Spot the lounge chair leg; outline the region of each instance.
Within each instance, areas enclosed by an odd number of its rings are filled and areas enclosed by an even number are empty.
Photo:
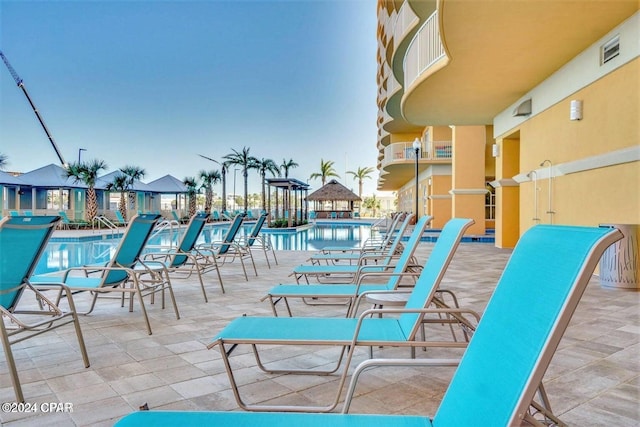
[[[2,341],[3,346],[11,380],[14,390],[16,401],[21,403],[24,402],[24,398],[19,379],[15,362],[12,351],[10,347],[10,343],[8,338],[7,333],[2,316],[0,316],[0,334]]]

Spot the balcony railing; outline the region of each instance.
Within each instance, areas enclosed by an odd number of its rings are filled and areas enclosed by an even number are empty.
[[[436,10],[423,24],[414,37],[406,53],[404,61],[404,74],[405,89],[409,87],[418,77],[434,63],[446,55],[444,49],[440,36],[438,21],[438,11]]]
[[[422,145],[420,152],[420,160],[437,161],[450,161],[452,157],[452,145],[451,141],[433,141]],[[381,162],[383,166],[396,162],[413,161],[415,158],[415,151],[412,146],[413,142],[397,142],[389,145],[384,148],[384,160]]]
[[[396,17],[393,28],[394,44],[394,50],[397,48],[403,37],[409,29],[415,25],[414,23],[418,20],[417,16],[410,6],[408,1],[405,1],[400,8]]]

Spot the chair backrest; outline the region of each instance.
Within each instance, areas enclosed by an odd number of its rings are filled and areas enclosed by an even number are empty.
[[[181,220],[177,213],[175,212],[177,211],[172,210],[171,212],[174,220],[178,221],[179,223]]]
[[[257,221],[250,233],[247,239],[247,246],[252,246],[255,242],[265,222],[267,215],[268,214],[264,213],[259,216]]]
[[[604,250],[623,236],[617,229],[605,228],[540,225],[531,228],[521,237],[508,262],[434,418],[433,426],[450,426],[475,425],[480,420],[489,420],[492,425],[519,425],[532,400],[583,292]]]
[[[59,211],[59,215],[61,218],[63,223],[68,224],[70,223],[70,221],[65,211]]]
[[[473,219],[457,218],[453,218],[446,223],[437,239],[409,298],[404,308],[415,309],[422,309],[429,305],[441,281],[466,229],[474,223]],[[400,316],[400,325],[407,337],[412,340],[419,329],[422,316],[417,313],[405,313]]]
[[[122,214],[119,210],[116,210],[115,213],[118,223],[119,221],[122,224],[126,223],[126,222]]]
[[[381,265],[387,265],[391,263],[392,259],[396,252],[400,244],[409,224],[414,216],[414,214],[407,214],[404,219],[397,233],[388,237],[394,236],[388,249],[387,255],[383,261],[382,261]],[[383,245],[382,249],[387,246],[388,242],[387,240],[383,240]]]
[[[209,217],[209,214],[203,213],[198,213],[192,217],[186,229],[178,246],[178,252],[188,253],[192,251]],[[186,263],[189,258],[187,255],[175,255],[172,260],[171,267],[177,267]]]
[[[10,210],[9,213],[9,215],[15,217],[20,216],[19,212],[16,210]]]
[[[10,311],[17,304],[23,289],[22,285],[28,277],[32,275],[52,233],[60,219],[60,216],[9,216],[0,220],[0,261],[0,307]]]
[[[240,213],[235,216],[232,223],[224,237],[222,243],[219,248],[218,254],[222,255],[227,253],[231,247],[231,245],[235,238],[240,228],[242,221],[244,217],[244,213]]]
[[[134,216],[130,221],[124,234],[113,256],[108,265],[112,266],[129,268],[133,267],[137,261],[161,215],[148,213]],[[126,272],[119,270],[107,272],[103,277],[103,285],[111,285],[119,283],[126,279],[128,276]]]
[[[213,218],[215,221],[219,221],[220,219],[220,215],[218,211],[216,210],[214,210],[213,213]]]
[[[424,231],[433,218],[434,217],[426,215],[419,219],[416,224],[409,239],[406,244],[403,251],[394,268],[393,273],[401,273],[405,272],[421,240]],[[386,285],[387,289],[392,290],[396,288],[401,279],[399,276],[392,276]]]

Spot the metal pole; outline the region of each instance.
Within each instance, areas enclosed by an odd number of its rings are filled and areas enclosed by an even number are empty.
[[[81,162],[81,152],[83,151],[87,151],[87,150],[83,148],[79,148],[78,151],[78,164],[82,163]]]

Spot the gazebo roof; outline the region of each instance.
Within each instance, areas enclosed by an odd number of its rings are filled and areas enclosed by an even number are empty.
[[[149,190],[154,192],[168,194],[187,193],[187,188],[182,181],[168,174],[162,177],[147,184]]]
[[[292,178],[267,178],[265,180],[269,186],[284,188],[288,188],[292,190],[306,190],[309,188],[308,184],[302,181]]]
[[[307,200],[312,201],[361,201],[361,198],[346,187],[338,182],[334,179],[329,182],[322,187],[307,196]]]

